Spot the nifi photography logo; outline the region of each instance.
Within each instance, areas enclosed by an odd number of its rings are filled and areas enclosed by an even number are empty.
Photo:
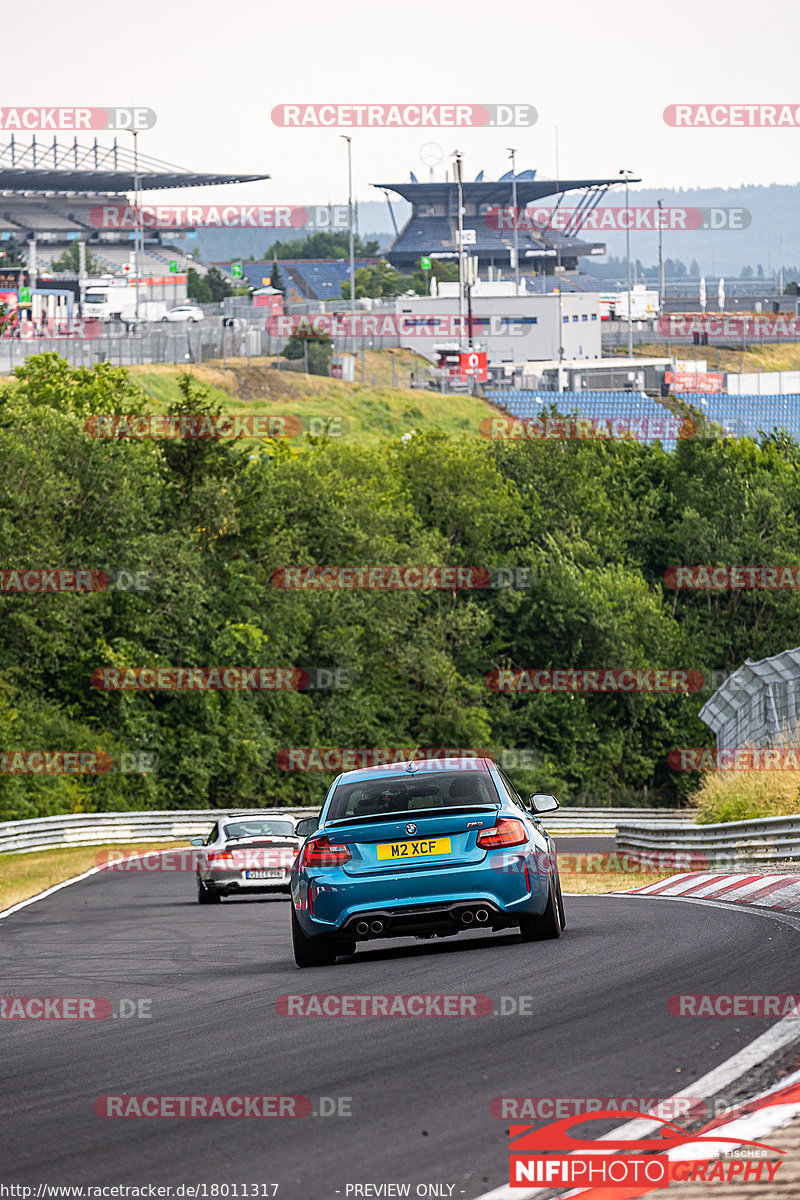
[[[716,1131],[705,1137],[650,1114],[648,1119],[660,1125],[652,1137],[637,1139],[616,1138],[606,1135],[600,1141],[570,1135],[570,1128],[595,1121],[630,1120],[630,1112],[610,1109],[587,1114],[575,1114],[536,1129],[529,1125],[510,1125],[510,1187],[530,1188],[532,1184],[554,1188],[582,1186],[635,1189],[626,1194],[633,1196],[679,1181],[691,1182],[772,1181],[782,1163],[761,1157],[750,1160],[740,1157],[719,1157],[709,1161],[721,1143],[754,1148],[763,1155],[785,1153],[765,1144],[720,1136]],[[668,1152],[689,1145],[698,1147],[697,1158],[669,1158]],[[712,1145],[707,1158],[702,1158],[704,1142]]]

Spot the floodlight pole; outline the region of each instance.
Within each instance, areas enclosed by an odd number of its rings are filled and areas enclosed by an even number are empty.
[[[135,320],[139,321],[139,246],[140,228],[139,215],[139,183],[138,160],[138,131],[134,130],[132,134],[134,142],[134,211],[135,215],[134,236],[134,262],[135,284]]]
[[[657,202],[659,213],[659,225],[658,248],[659,270],[659,316],[663,309],[665,287],[662,240],[663,226],[663,220],[662,216],[663,208],[663,202],[660,198]]]
[[[349,248],[350,270],[350,290],[351,312],[355,313],[356,309],[355,288],[354,241],[354,229],[352,183],[352,156],[351,137],[346,135],[340,135],[347,144],[348,170],[348,203],[349,225]]]
[[[519,247],[519,216],[517,206],[517,189],[515,165],[515,160],[516,148],[508,148],[512,166],[512,209],[514,224],[514,243],[515,265],[515,294],[519,296],[520,288]]]
[[[627,169],[621,169],[619,174],[624,175],[626,204],[626,251],[627,273],[627,307],[628,357],[633,358],[632,321],[631,298],[631,270],[630,247],[630,220],[629,197],[629,179],[633,172]]]
[[[464,349],[465,298],[464,281],[463,215],[462,161],[461,151],[455,151],[453,156],[455,160],[454,169],[457,184],[458,224],[458,260],[459,282],[459,337],[460,349]]]

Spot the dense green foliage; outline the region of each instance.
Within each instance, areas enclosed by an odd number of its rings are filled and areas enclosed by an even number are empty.
[[[332,232],[317,232],[298,239],[284,241],[276,240],[269,248],[264,258],[295,260],[300,259],[346,259],[349,255],[349,230]],[[379,251],[379,243],[375,239],[364,243],[356,233],[354,237],[354,257],[375,257]]]
[[[682,441],[674,454],[632,443],[497,442],[432,434],[389,439],[377,449],[334,439],[303,446],[205,441],[100,440],[86,435],[84,420],[93,413],[142,412],[147,400],[125,371],[103,363],[93,370],[71,368],[54,354],[29,358],[0,396],[0,540],[3,568],[83,567],[148,573],[147,589],[0,596],[0,747],[5,750],[103,749],[114,755],[147,750],[159,755],[155,772],[100,777],[0,775],[0,819],[76,810],[221,806],[319,801],[328,775],[280,770],[277,752],[294,746],[521,748],[531,752],[534,769],[512,773],[522,786],[553,785],[567,802],[639,799],[645,783],[651,798],[671,803],[697,780],[670,772],[666,760],[672,746],[708,744],[711,737],[695,715],[706,695],[497,695],[486,686],[486,674],[497,667],[647,667],[727,669],[798,643],[800,602],[793,592],[673,592],[662,581],[671,564],[797,564],[800,487],[797,449],[787,441]],[[296,592],[275,587],[271,574],[284,564],[528,566],[533,582],[528,590]],[[348,689],[313,692],[106,692],[90,685],[95,667],[346,667],[356,676]],[[188,376],[172,413],[199,414],[214,407]]]

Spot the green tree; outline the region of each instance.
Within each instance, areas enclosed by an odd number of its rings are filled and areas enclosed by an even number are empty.
[[[281,356],[294,361],[307,358],[309,374],[328,376],[330,372],[333,345],[331,339],[326,337],[310,337],[292,336],[287,342]]]
[[[220,301],[234,294],[234,288],[226,277],[215,267],[211,267],[208,272],[205,278],[205,282],[210,292],[211,301],[216,302]]]
[[[187,292],[188,298],[199,303],[211,303],[214,299],[211,286],[207,279],[200,276],[195,268],[188,268],[187,275]]]
[[[378,298],[398,295],[402,289],[403,277],[384,261],[374,266],[364,267],[358,269],[355,274],[355,292],[356,298]],[[347,280],[341,284],[341,295],[349,300],[351,289],[349,276]]]
[[[71,273],[77,275],[80,269],[79,252],[79,239],[71,242],[67,248],[58,259],[52,260],[51,265],[52,270],[57,273]],[[87,245],[86,250],[86,270],[89,275],[104,274],[104,269],[90,252]]]
[[[308,235],[304,238],[284,242],[276,241],[272,244],[265,258],[290,259],[344,259],[349,257],[349,232],[328,232],[322,231]],[[354,252],[356,257],[375,257],[379,251],[379,242],[375,240],[365,243],[356,235],[354,239]]]
[[[430,287],[429,277],[434,276],[438,282],[458,282],[458,267],[456,263],[443,262],[432,257],[431,271],[424,271],[420,268],[416,270],[409,276],[402,276],[403,286],[402,290],[412,290],[421,295],[428,295]]]
[[[9,267],[24,266],[26,261],[25,251],[22,243],[12,236],[0,243],[0,252],[3,254],[0,258],[0,268]]]

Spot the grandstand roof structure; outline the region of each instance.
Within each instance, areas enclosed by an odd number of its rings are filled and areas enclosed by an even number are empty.
[[[270,178],[269,174],[213,173],[198,173],[139,154],[137,159],[132,149],[118,144],[115,138],[111,146],[100,146],[95,138],[92,144],[82,145],[75,139],[68,143],[38,141],[34,136],[29,144],[22,144],[13,135],[8,143],[0,145],[0,193],[113,194],[133,192],[137,187],[144,191],[251,182]]]
[[[611,186],[620,184],[624,181],[619,177],[602,179],[552,180],[523,178],[533,172],[526,172],[516,176],[517,203],[521,207],[544,197],[572,190]],[[458,188],[456,181],[438,181],[421,183],[415,180],[401,183],[376,183],[371,186],[397,193],[412,204],[455,204]],[[496,181],[464,181],[461,186],[463,198],[475,203],[505,205],[511,204],[512,180],[509,174]],[[637,178],[628,182],[641,182]]]
[[[582,224],[610,187],[625,182],[620,177],[555,180],[535,177],[535,171],[527,170],[512,177],[510,171],[497,181],[485,181],[482,170],[474,181],[461,183],[463,229],[468,238],[468,253],[477,258],[480,269],[510,269],[517,247],[519,251],[519,266],[522,274],[553,274],[557,265],[568,271],[577,271],[581,256],[605,253],[605,244],[578,240]],[[372,185],[385,192],[397,236],[387,256],[391,265],[405,271],[418,264],[421,256],[426,255],[441,259],[458,257],[457,236],[459,184],[453,180],[419,182],[413,174],[409,182]],[[552,206],[554,211],[560,208],[565,193],[578,190],[582,194],[573,210],[565,209],[568,224],[557,230],[550,224],[532,229],[520,228],[514,232],[491,217],[491,213],[510,208],[516,189],[516,206],[521,209],[548,196],[559,197]],[[412,204],[412,215],[402,230],[398,230],[389,196],[392,191]]]

